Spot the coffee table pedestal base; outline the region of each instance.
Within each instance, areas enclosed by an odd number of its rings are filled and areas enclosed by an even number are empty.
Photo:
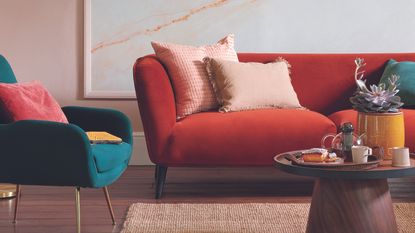
[[[397,226],[390,194],[388,184],[386,179],[372,180],[350,180],[336,179],[318,178],[315,183],[307,227],[307,233],[397,233]]]

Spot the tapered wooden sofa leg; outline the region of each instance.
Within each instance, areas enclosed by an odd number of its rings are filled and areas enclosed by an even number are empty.
[[[156,193],[155,197],[156,199],[160,199],[162,195],[164,185],[166,177],[168,167],[160,166],[158,165],[157,171],[156,188]]]

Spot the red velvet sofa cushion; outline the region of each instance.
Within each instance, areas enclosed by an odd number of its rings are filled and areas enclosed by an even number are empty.
[[[160,161],[153,161],[159,164],[170,166],[203,165],[228,165],[232,166],[245,165],[272,165],[274,156],[282,152],[304,148],[318,147],[323,135],[336,132],[336,128],[333,122],[326,117],[316,112],[305,110],[281,109],[266,109],[260,110],[225,113],[212,112],[195,114],[178,121],[172,131],[168,145]]]
[[[39,81],[33,81],[28,83],[22,83],[10,84],[0,83],[0,109],[1,117],[7,122],[12,122],[22,120],[40,120],[53,121],[65,123],[68,123],[67,119],[56,100],[51,95],[43,86]]]
[[[405,135],[405,145],[410,148],[410,151],[415,151],[415,110],[413,109],[402,109],[403,114],[404,113]],[[344,110],[332,114],[328,116],[336,125],[338,129],[343,123],[347,122],[351,122],[356,129],[357,127],[357,112],[354,110]]]

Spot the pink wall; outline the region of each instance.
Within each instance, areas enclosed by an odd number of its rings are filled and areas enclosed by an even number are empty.
[[[13,0],[7,1],[1,0],[0,7],[0,53],[8,59],[14,69],[17,79],[21,82],[39,80],[43,83],[62,106],[71,105],[106,107],[118,109],[128,115],[133,123],[135,131],[142,131],[141,121],[138,115],[138,108],[135,100],[83,100],[83,0]]]

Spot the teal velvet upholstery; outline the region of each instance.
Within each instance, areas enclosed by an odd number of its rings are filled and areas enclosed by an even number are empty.
[[[17,81],[15,77],[14,73],[8,62],[5,58],[5,57],[0,54],[0,82],[5,83],[16,83]]]
[[[0,182],[27,185],[73,186],[82,187],[92,187],[97,188],[106,186],[117,180],[127,167],[132,151],[132,130],[130,121],[125,115],[117,110],[70,106],[62,108],[68,119],[69,124],[46,121],[29,120],[19,121],[9,124],[0,124]],[[84,131],[106,131],[123,139],[123,143],[118,145],[91,145]],[[0,82],[11,83],[17,82],[7,61],[0,54]]]
[[[112,144],[100,144],[92,145],[92,151],[98,172],[103,173],[111,170],[115,168],[119,165],[128,162],[130,158],[132,148],[130,144],[126,143],[122,143],[118,145]],[[115,153],[118,156],[114,156]]]
[[[399,75],[399,85],[398,87],[399,91],[397,95],[401,97],[402,102],[403,102],[405,107],[411,107],[411,108],[415,107],[415,62],[410,61],[406,61],[398,62],[392,59],[390,59],[385,67],[384,72],[380,80],[380,83],[385,83],[387,87],[388,83],[389,84],[388,80],[390,76],[394,74]]]

